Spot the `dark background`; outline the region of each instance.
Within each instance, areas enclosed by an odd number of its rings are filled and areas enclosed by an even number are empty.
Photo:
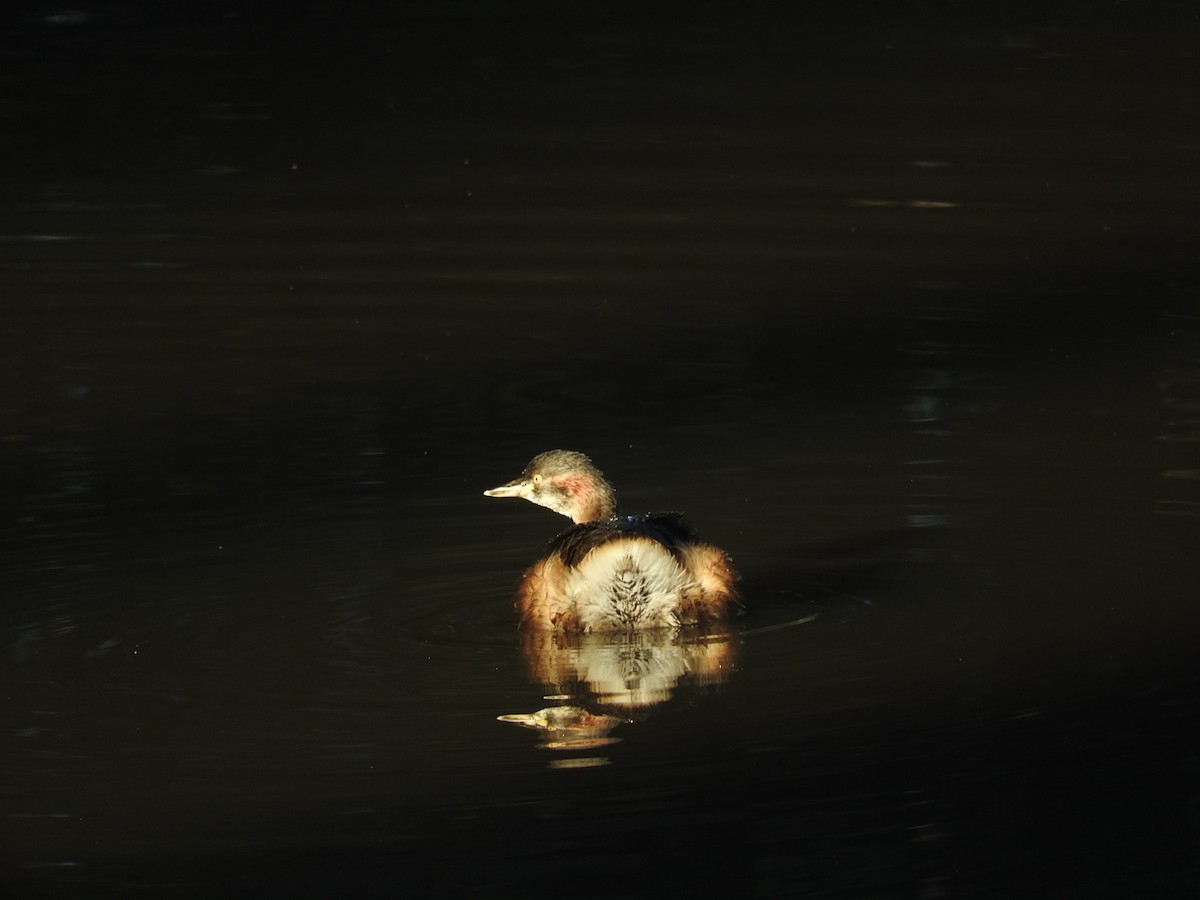
[[[1200,859],[1196,685],[1200,413],[1198,19],[1193,4],[854,4],[805,7],[465,2],[346,10],[335,4],[11,4],[0,18],[0,667],[0,874],[14,895],[295,896],[558,892],[588,896],[708,895],[848,897],[1195,897]],[[735,631],[736,663],[718,684],[685,678],[665,703],[630,714],[603,749],[552,751],[494,717],[549,705],[556,689],[532,676],[510,604],[512,583],[559,524],[545,511],[479,496],[555,445],[587,450],[617,484],[627,509],[683,509],[742,569],[748,610]]]

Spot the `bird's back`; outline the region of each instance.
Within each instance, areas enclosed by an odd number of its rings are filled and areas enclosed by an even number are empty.
[[[531,625],[574,631],[604,631],[676,626],[725,617],[737,600],[734,587],[737,577],[723,551],[704,543],[678,513],[615,518],[576,525],[552,540],[544,557],[526,572],[517,600],[523,619]]]

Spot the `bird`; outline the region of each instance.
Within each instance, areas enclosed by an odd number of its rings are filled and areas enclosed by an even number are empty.
[[[523,626],[566,632],[608,632],[677,627],[723,621],[742,609],[736,586],[740,578],[727,553],[701,539],[680,513],[662,513],[628,516],[618,515],[615,489],[585,453],[559,449],[537,454],[516,479],[484,492],[490,498],[522,498],[570,518],[574,524],[550,541],[543,556],[525,571],[519,582],[515,604]]]

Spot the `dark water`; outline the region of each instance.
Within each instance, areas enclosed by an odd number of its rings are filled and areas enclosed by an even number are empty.
[[[3,551],[0,868],[7,895],[250,896],[471,895],[924,897],[1193,897],[1200,886],[1200,745],[1197,741],[1200,538],[1200,134],[1196,16],[1189,8],[1078,4],[1061,16],[1019,4],[970,20],[932,6],[854,8],[837,18],[781,23],[719,8],[461,4],[353,16],[314,4],[280,19],[221,8],[19,7],[2,34],[0,433]],[[540,449],[586,449],[616,482],[628,509],[681,509],[743,569],[749,611],[729,632],[567,643],[516,632],[511,585],[559,523],[543,509],[481,498]],[[497,721],[546,710],[561,720],[537,730]]]

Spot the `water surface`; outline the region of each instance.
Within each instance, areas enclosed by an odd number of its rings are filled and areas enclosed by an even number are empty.
[[[592,896],[735,892],[747,896],[1194,896],[1200,850],[1195,646],[1200,506],[1200,321],[1197,300],[1195,22],[1184,15],[1063,19],[1012,7],[1004,17],[959,22],[918,11],[781,28],[701,8],[639,19],[603,3],[576,14],[540,7],[394,11],[373,22],[311,10],[287,21],[112,10],[56,18],[33,10],[7,32],[5,195],[0,211],[0,450],[3,454],[3,875],[19,894],[155,896],[503,893],[535,886]],[[572,643],[517,632],[511,586],[560,524],[548,511],[480,496],[552,446],[587,450],[615,482],[628,511],[680,509],[743,570],[748,611],[729,631]]]

